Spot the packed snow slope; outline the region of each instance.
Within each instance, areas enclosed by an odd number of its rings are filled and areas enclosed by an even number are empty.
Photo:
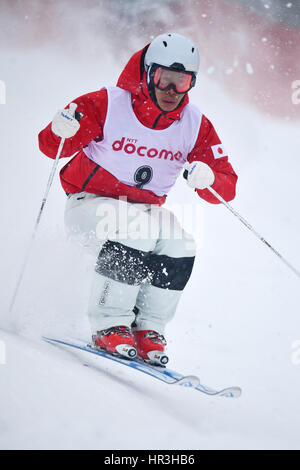
[[[57,110],[81,94],[115,83],[123,63],[109,56],[97,62],[84,57],[66,56],[62,50],[44,46],[32,49],[1,49],[2,71],[7,90],[6,105],[0,105],[1,153],[1,293],[0,341],[6,352],[0,364],[0,449],[299,449],[300,421],[300,366],[295,345],[300,339],[299,300],[299,279],[263,244],[258,240],[223,206],[212,206],[200,200],[181,177],[167,199],[180,214],[182,203],[193,208],[183,223],[198,239],[197,259],[191,280],[183,294],[176,316],[166,330],[171,368],[187,374],[199,375],[203,383],[216,387],[239,385],[244,389],[240,400],[213,399],[188,389],[170,386],[101,358],[52,346],[41,341],[41,335],[89,337],[90,332],[85,313],[93,260],[87,258],[84,252],[65,239],[63,215],[65,198],[56,175],[13,313],[8,313],[8,307],[29,241],[53,162],[39,153],[36,135],[51,119]],[[213,122],[228,151],[233,165],[239,176],[237,196],[232,205],[271,243],[299,269],[299,209],[300,139],[299,126],[266,118],[234,102],[203,73],[190,97]]]

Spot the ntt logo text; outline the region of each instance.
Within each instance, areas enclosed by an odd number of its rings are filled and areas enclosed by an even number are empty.
[[[137,139],[127,138],[123,137],[119,140],[116,140],[112,145],[112,149],[115,151],[123,151],[129,155],[135,154],[141,157],[156,158],[163,159],[173,161],[181,161],[183,154],[179,151],[173,153],[172,151],[165,149],[160,150],[155,148],[156,147],[149,148],[146,146],[137,144]]]

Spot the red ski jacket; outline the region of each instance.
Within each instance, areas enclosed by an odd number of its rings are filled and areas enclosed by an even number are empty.
[[[77,105],[77,112],[83,114],[78,132],[71,138],[66,139],[60,158],[74,156],[60,171],[61,184],[66,193],[75,193],[84,191],[114,198],[125,196],[130,201],[162,205],[165,201],[166,196],[158,196],[151,191],[127,185],[121,182],[86,156],[82,149],[93,140],[97,141],[102,140],[108,101],[106,89],[101,90],[84,95],[74,100]],[[164,113],[156,106],[149,96],[144,69],[144,56],[148,46],[134,54],[125,67],[118,80],[117,86],[130,92],[133,110],[138,119],[144,126],[159,130],[164,129],[171,125],[174,120],[179,120],[183,109],[189,101],[187,93],[179,108],[171,112]],[[224,151],[221,142],[211,122],[203,115],[196,144],[188,156],[188,162],[201,161],[209,165],[214,172],[215,180],[213,187],[227,202],[235,198],[235,191],[237,176],[228,160],[228,156],[218,157]],[[52,132],[50,123],[39,135],[39,146],[41,151],[50,158],[55,159],[61,139]],[[220,203],[207,189],[203,190],[196,190],[199,196],[210,203]]]

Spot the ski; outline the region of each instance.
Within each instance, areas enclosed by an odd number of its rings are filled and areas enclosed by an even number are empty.
[[[124,365],[151,376],[167,384],[189,387],[207,395],[230,398],[238,398],[241,394],[241,389],[238,387],[231,387],[220,390],[219,391],[202,384],[197,376],[190,375],[186,376],[182,374],[164,367],[150,365],[137,358],[133,359],[124,359],[118,356],[109,354],[104,351],[97,349],[93,346],[81,340],[72,340],[70,341],[46,337],[42,337],[43,340],[47,342],[73,348],[97,355]]]

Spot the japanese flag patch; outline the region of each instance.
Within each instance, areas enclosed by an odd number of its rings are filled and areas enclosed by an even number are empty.
[[[218,144],[218,145],[211,146],[212,151],[215,159],[222,157],[228,156],[226,150],[222,144]]]

